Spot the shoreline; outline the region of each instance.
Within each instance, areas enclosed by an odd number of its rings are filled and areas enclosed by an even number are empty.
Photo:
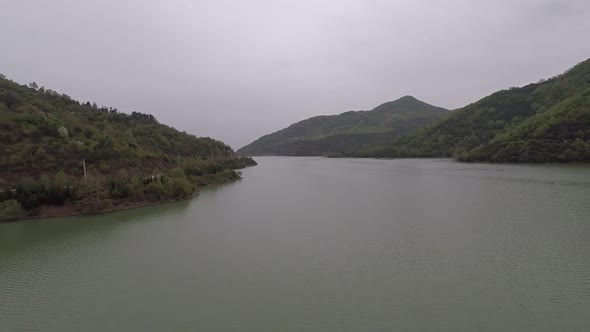
[[[146,202],[146,201],[127,204],[124,203],[118,206],[108,209],[90,212],[60,213],[45,215],[30,216],[16,219],[6,220],[0,220],[0,223],[14,223],[32,221],[30,222],[47,220],[57,218],[64,218],[86,216],[105,214],[142,208],[158,205],[162,205],[191,200],[199,195],[202,189],[214,188],[213,187],[236,182],[242,179],[237,179],[233,181],[223,182],[208,184],[200,188],[192,194],[183,198],[159,201],[151,202]],[[48,205],[44,207],[51,207],[57,210],[65,208],[62,206],[54,206]]]
[[[361,159],[384,160],[396,160],[419,159],[425,160],[432,159],[449,160],[457,163],[466,164],[478,164],[501,165],[532,165],[530,166],[539,165],[589,165],[590,161],[583,162],[577,161],[571,161],[567,160],[563,161],[523,161],[505,162],[483,161],[465,161],[450,157],[378,157],[364,156],[360,157],[345,155],[339,156],[307,155],[272,155],[251,155],[247,157],[286,157],[301,158],[305,157],[310,158],[341,159]]]

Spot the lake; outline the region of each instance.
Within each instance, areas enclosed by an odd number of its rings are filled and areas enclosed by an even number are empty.
[[[256,159],[260,165],[244,170],[242,181],[205,190],[193,200],[108,214],[0,224],[0,331],[474,331],[529,331],[590,330],[590,165],[511,165],[461,164],[446,160],[386,160],[267,157]]]

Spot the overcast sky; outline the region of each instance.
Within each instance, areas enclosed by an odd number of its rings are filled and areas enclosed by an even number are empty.
[[[160,121],[199,136],[212,136],[238,148],[261,136],[311,116],[372,108],[379,104],[409,94],[439,107],[458,108],[500,89],[524,84],[558,74],[590,56],[590,0],[584,0],[312,0],[207,0],[109,0],[93,1],[71,0],[0,0],[0,72],[21,83],[33,81],[83,101],[94,101],[101,105],[116,107],[125,112],[137,111],[154,114]]]

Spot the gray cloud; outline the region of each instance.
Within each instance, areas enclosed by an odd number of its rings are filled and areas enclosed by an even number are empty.
[[[469,1],[384,0],[356,1],[315,0],[201,1],[177,0],[166,1],[138,0],[119,1],[33,0],[12,1],[2,0],[0,19],[1,36],[0,71],[19,82],[35,81],[84,101],[88,100],[128,111],[136,110],[154,114],[160,121],[195,134],[222,139],[237,148],[260,136],[312,115],[337,113],[358,109],[369,109],[380,103],[410,94],[436,105],[451,108],[460,107],[496,90],[526,83],[557,74],[590,56],[590,44],[584,40],[590,31],[590,2],[585,0]]]

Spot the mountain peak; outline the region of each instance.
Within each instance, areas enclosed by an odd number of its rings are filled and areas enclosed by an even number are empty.
[[[410,95],[406,95],[402,97],[395,101],[419,101],[418,99]]]
[[[407,109],[412,109],[435,108],[439,108],[429,104],[422,101],[410,95],[406,95],[402,97],[393,101],[390,101],[382,104],[373,109],[372,112],[388,112]],[[449,111],[439,107],[440,110],[445,111]]]

